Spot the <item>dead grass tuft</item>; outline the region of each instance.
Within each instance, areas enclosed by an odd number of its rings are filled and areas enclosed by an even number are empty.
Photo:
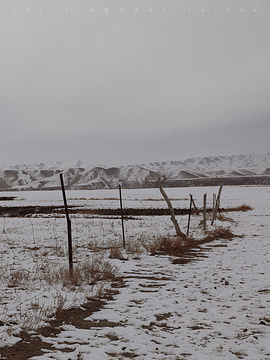
[[[157,238],[153,239],[149,239],[141,238],[139,240],[143,248],[148,252],[150,252],[151,255],[155,255],[157,253],[158,249],[158,243]]]
[[[171,260],[173,264],[179,264],[183,265],[189,263],[190,261],[197,260],[202,257],[205,257],[205,251],[201,246],[205,244],[213,241],[219,239],[223,239],[225,240],[232,239],[234,236],[230,229],[221,226],[211,231],[207,231],[205,237],[201,239],[195,240],[193,238],[189,238],[181,239],[175,236],[158,237],[155,239],[144,241],[141,240],[142,246],[153,255],[160,255],[158,254],[174,256],[175,258]]]
[[[87,246],[91,251],[95,252],[99,252],[100,250],[100,245],[98,241],[96,240],[90,240],[87,245]]]
[[[224,221],[233,222],[231,223],[235,222],[232,218],[228,217],[221,213],[220,212],[217,216],[217,219],[220,221]]]
[[[158,251],[167,253],[171,253],[178,252],[181,250],[182,246],[182,239],[181,239],[178,237],[169,236],[167,237],[162,237],[159,242]]]
[[[103,281],[110,280],[114,279],[116,275],[116,268],[107,260],[102,256],[96,256],[86,260],[80,264],[74,266],[72,275],[71,275],[67,266],[63,266],[56,268],[51,269],[43,270],[43,278],[49,285],[60,284],[64,287],[69,288],[76,286],[82,286],[85,284],[91,285],[95,284],[99,281]]]
[[[224,208],[223,208],[218,211],[225,212],[230,212],[237,211],[235,212],[240,211],[245,212],[250,210],[254,210],[253,209],[250,205],[244,204],[241,205],[237,207]]]
[[[46,304],[41,302],[37,299],[32,300],[29,309],[26,311],[22,311],[21,306],[19,308],[19,312],[14,319],[21,329],[27,331],[31,330],[35,330],[41,327],[47,319],[55,315],[57,315],[63,311],[67,303],[67,297],[63,295],[59,292],[57,292],[54,297],[54,300],[52,304]]]
[[[126,244],[126,248],[127,252],[133,255],[141,255],[143,251],[142,244],[138,241],[133,240],[129,240]]]
[[[16,287],[25,284],[29,281],[30,276],[30,272],[27,270],[23,269],[19,269],[17,270],[11,271],[9,276],[8,279],[8,287]]]
[[[115,259],[124,260],[124,257],[120,248],[116,246],[112,246],[110,249],[110,251],[109,258],[111,259]]]
[[[160,236],[150,241],[141,241],[142,246],[148,251],[149,251],[151,255],[161,254],[176,255],[183,252],[187,247],[194,246],[194,239],[190,238],[185,238],[184,240],[176,236],[172,236],[168,235],[169,236]]]
[[[215,229],[210,231],[205,231],[206,235],[203,239],[203,242],[209,242],[213,241],[217,239],[232,239],[234,236],[230,229],[231,228],[226,228],[221,226],[216,228]]]

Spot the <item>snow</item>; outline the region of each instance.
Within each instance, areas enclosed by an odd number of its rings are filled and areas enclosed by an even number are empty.
[[[168,180],[175,180],[200,178],[231,177],[242,177],[246,181],[251,181],[250,176],[253,180],[260,181],[268,181],[267,172],[270,167],[270,153],[259,154],[206,157],[202,158],[191,158],[180,161],[157,162],[148,164],[120,166],[111,168],[107,166],[96,166],[78,161],[62,162],[28,165],[18,165],[7,168],[0,168],[0,178],[1,188],[12,188],[17,190],[28,189],[54,189],[60,187],[59,174],[60,171],[64,173],[64,178],[65,184],[70,186],[74,189],[93,188],[116,188],[119,183],[124,183],[129,185],[127,187],[147,187],[160,176],[165,175]]]
[[[90,316],[87,320],[115,322],[114,326],[93,326],[88,329],[79,329],[71,325],[63,324],[59,336],[43,338],[44,342],[52,343],[55,350],[45,351],[44,355],[32,357],[33,360],[64,359],[85,359],[125,359],[133,357],[139,360],[144,359],[232,360],[241,358],[266,360],[270,358],[270,316],[269,312],[270,270],[269,236],[270,232],[269,211],[270,187],[258,187],[241,186],[222,188],[221,207],[238,206],[244,203],[252,206],[253,210],[245,212],[233,212],[224,214],[234,221],[219,221],[217,225],[230,226],[235,236],[232,241],[220,240],[205,245],[205,257],[184,265],[173,265],[169,256],[149,256],[146,252],[137,257],[127,252],[128,261],[111,260],[124,278],[125,286],[118,289],[119,293],[100,310]],[[0,266],[3,275],[4,267],[14,263],[19,267],[34,269],[36,258],[41,263],[45,261],[41,254],[46,248],[49,253],[46,258],[50,263],[65,262],[65,257],[60,257],[52,251],[56,241],[64,250],[66,245],[66,226],[64,217],[38,217],[32,218],[1,218],[0,229],[6,229],[1,233]],[[0,321],[17,318],[15,312],[21,303],[20,311],[27,311],[33,299],[51,305],[56,294],[69,297],[66,305],[83,302],[84,294],[80,291],[71,293],[62,288],[45,286],[35,280],[27,291],[22,288],[7,288],[2,276],[0,292],[0,313],[4,314]],[[76,245],[75,262],[86,252],[91,256],[88,244],[95,242],[101,244],[121,242],[121,219],[92,218],[75,215],[72,219],[74,239]],[[175,233],[169,217],[138,217],[125,223],[127,241],[133,242],[139,239]],[[117,190],[96,191],[68,191],[68,204],[89,207],[119,207]],[[124,207],[167,207],[157,189],[134,190],[123,190]],[[209,207],[212,201],[212,194],[217,192],[219,188],[183,188],[165,189],[175,207],[188,207],[188,193],[192,194],[198,207],[202,205],[203,194],[207,193]],[[6,207],[18,204],[61,204],[61,194],[57,192],[23,192],[13,201],[5,202]],[[18,321],[12,337],[11,325],[0,326],[2,344],[17,342],[16,333],[21,325]],[[198,227],[199,218],[194,216],[191,220],[191,233],[196,238],[201,232]],[[186,230],[187,216],[182,216],[177,218],[181,227]],[[88,291],[94,296],[96,290],[89,287]],[[38,250],[28,250],[38,245]]]

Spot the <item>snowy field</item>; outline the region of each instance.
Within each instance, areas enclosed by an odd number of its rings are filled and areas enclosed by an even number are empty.
[[[106,319],[108,326],[92,326],[88,329],[79,329],[71,325],[63,324],[59,335],[42,339],[53,346],[52,350],[44,351],[44,355],[31,358],[36,360],[57,359],[62,360],[139,359],[188,359],[192,360],[239,359],[265,360],[270,358],[270,266],[270,243],[270,187],[223,187],[220,207],[230,207],[248,204],[254,209],[246,212],[228,212],[225,221],[217,221],[216,226],[230,227],[235,236],[232,241],[221,239],[206,245],[206,257],[184,265],[173,265],[169,256],[151,256],[145,251],[138,255],[137,244],[163,235],[174,234],[174,228],[169,216],[135,217],[125,221],[127,248],[125,255],[128,260],[108,259],[108,251],[99,249],[122,244],[121,219],[88,215],[71,215],[75,266],[87,262],[110,262],[124,278],[125,286],[119,289],[119,293],[100,310],[87,319],[97,323]],[[49,275],[67,264],[67,245],[66,222],[64,215],[38,215],[20,218],[0,217],[0,346],[12,345],[20,340],[18,334],[21,329],[32,330],[45,323],[47,316],[53,315],[55,310],[83,303],[87,297],[93,297],[109,285],[103,281],[81,287],[68,287],[48,280]],[[88,208],[119,208],[118,190],[67,191],[67,204]],[[4,192],[0,196],[15,196],[14,201],[0,201],[0,206],[52,205],[63,206],[61,191],[41,192]],[[158,189],[124,190],[122,194],[125,208],[166,208],[166,204]],[[212,207],[212,194],[218,192],[218,187],[165,189],[174,207],[189,208],[189,194],[193,194],[197,207],[202,207],[203,194],[207,193],[207,206]],[[202,237],[202,231],[199,225],[202,216],[192,216],[189,234],[195,238]],[[181,230],[186,232],[188,216],[177,216]],[[211,230],[210,219],[206,225]]]

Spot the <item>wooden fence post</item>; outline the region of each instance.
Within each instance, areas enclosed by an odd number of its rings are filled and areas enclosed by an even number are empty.
[[[189,196],[191,196],[191,200],[197,215],[199,215],[199,211],[196,205],[192,195]]]
[[[206,230],[206,205],[207,193],[205,193],[203,197],[203,230]]]
[[[72,246],[72,240],[71,225],[71,221],[69,217],[67,202],[65,192],[63,177],[63,175],[64,174],[60,173],[60,179],[62,191],[63,198],[65,209],[66,216],[67,222],[68,240],[68,244],[69,262],[69,270],[71,277],[73,274],[73,265]]]
[[[215,205],[213,209],[213,215],[211,224],[212,226],[215,220],[216,220],[217,214],[218,209],[220,205],[220,202],[221,192],[224,184],[222,183],[221,183],[218,194],[215,204]]]
[[[188,221],[187,232],[186,236],[188,237],[189,233],[190,221],[192,209],[193,198],[191,194],[189,194],[190,198],[190,202],[189,213]]]
[[[183,239],[187,236],[181,231],[175,216],[175,214],[171,203],[167,195],[163,189],[162,187],[167,177],[163,176],[163,180],[160,180],[159,178],[159,189],[165,200],[167,204],[171,215],[171,219],[174,225],[176,232],[177,235],[182,239]]]
[[[213,212],[215,207],[216,201],[216,195],[217,194],[213,193]]]
[[[120,205],[121,214],[122,230],[123,244],[124,250],[125,248],[125,237],[124,222],[123,208],[122,201],[121,189],[121,185],[119,183],[119,189]]]

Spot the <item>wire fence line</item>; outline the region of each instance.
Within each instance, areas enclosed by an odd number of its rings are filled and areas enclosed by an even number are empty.
[[[65,215],[56,214],[50,215],[34,214],[34,216],[16,217],[11,217],[5,216],[0,218],[0,270],[3,272],[15,272],[18,270],[32,271],[34,267],[43,266],[52,267],[67,262],[68,254],[67,231]],[[111,216],[95,217],[86,217],[82,214],[71,214],[72,228],[72,236],[74,252],[74,262],[81,262],[92,250],[96,245],[96,248],[109,247],[107,245],[122,244],[122,229],[121,218]],[[161,217],[143,217],[132,218],[134,219],[125,219],[125,224],[131,220],[125,227],[125,231],[128,241],[136,237],[145,236],[145,237],[156,236],[158,229],[161,229],[160,224]],[[172,233],[172,225],[168,216],[163,221],[162,231],[167,234]],[[123,198],[124,210],[126,207],[126,199]]]
[[[49,308],[54,306],[55,301],[62,302],[61,293],[53,295],[52,292],[57,293],[57,288],[62,285],[52,285],[50,276],[58,276],[57,271],[61,276],[61,271],[67,267],[67,238],[65,222],[65,218],[50,218],[41,216],[32,218],[0,218],[0,322],[5,324],[16,323],[19,316],[23,317],[27,317],[28,308],[33,305],[33,308],[29,314],[33,314],[35,304],[33,302],[50,304]],[[91,244],[96,241],[100,241],[100,234],[104,234],[112,233],[112,226],[107,219],[106,223],[101,219],[95,221],[72,217],[73,223],[74,247],[74,262],[79,264],[90,256],[91,250]],[[69,302],[73,302],[72,298],[77,293],[67,291],[66,296],[70,298]],[[45,312],[49,305],[44,306]],[[46,296],[50,298],[50,301],[46,300]]]
[[[33,257],[41,259],[45,258],[47,262],[56,262],[60,257],[61,261],[67,253],[67,232],[65,218],[35,217],[33,218],[0,218],[0,269],[7,269],[29,264],[29,261],[33,262]],[[82,249],[86,252],[94,242],[101,244],[109,241],[112,243],[119,240],[121,233],[121,219],[98,218],[94,219],[88,219],[81,216],[71,215],[72,225],[72,233],[75,257],[74,261],[80,261]]]

